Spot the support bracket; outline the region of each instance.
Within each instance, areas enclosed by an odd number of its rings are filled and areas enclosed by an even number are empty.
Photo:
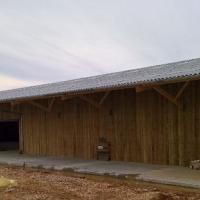
[[[101,99],[99,103],[99,105],[102,105],[105,100],[107,97],[111,92],[112,91],[109,91],[105,93]]]
[[[160,94],[173,103],[178,106],[178,103],[172,95],[163,89],[159,86],[156,86],[152,88],[155,90]]]
[[[135,88],[136,92],[142,92],[149,89],[153,89],[163,96],[167,99],[173,103],[178,106],[178,101],[176,101],[180,98],[184,91],[187,86],[189,85],[190,81],[186,81],[182,86],[175,96],[172,95],[168,92],[162,88],[161,87],[160,85],[144,85],[136,86]]]
[[[48,107],[46,107],[43,105],[34,101],[29,101],[28,103],[34,106],[39,108],[40,109],[44,111],[49,112],[49,111]]]
[[[100,108],[100,106],[97,102],[92,99],[89,98],[85,96],[78,96],[79,99],[80,97],[80,99],[85,101],[97,108]]]

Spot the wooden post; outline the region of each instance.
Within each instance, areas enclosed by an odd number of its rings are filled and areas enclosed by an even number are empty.
[[[19,152],[20,154],[24,153],[24,144],[23,129],[23,117],[24,116],[20,115],[19,126]]]
[[[181,102],[178,107],[178,149],[179,161],[179,165],[183,166],[185,165],[184,156],[185,153],[184,152],[185,137],[184,132],[184,117],[183,102]]]

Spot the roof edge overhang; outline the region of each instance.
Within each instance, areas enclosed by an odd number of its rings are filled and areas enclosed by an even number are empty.
[[[177,77],[176,78],[172,77],[167,78],[158,80],[150,80],[138,82],[134,82],[126,84],[111,85],[106,87],[102,87],[90,88],[74,91],[65,92],[48,94],[44,95],[37,95],[26,97],[20,97],[12,98],[5,100],[0,101],[0,104],[7,103],[9,103],[19,101],[24,101],[36,100],[52,98],[57,98],[63,96],[69,96],[74,95],[72,96],[84,95],[94,93],[105,92],[110,91],[121,90],[126,89],[135,88],[142,85],[148,86],[152,85],[153,86],[158,85],[173,84],[181,82],[190,81],[200,80],[200,75],[198,74],[196,75],[189,75]]]

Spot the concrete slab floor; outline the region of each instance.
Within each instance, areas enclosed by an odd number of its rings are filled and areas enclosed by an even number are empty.
[[[173,185],[183,186],[187,187],[200,188],[200,171],[193,170],[188,168],[175,166],[154,165],[141,163],[129,162],[111,161],[109,162],[103,161],[74,159],[36,156],[22,155],[15,152],[5,151],[0,153],[0,164],[5,164],[17,166],[22,166],[35,167],[40,167],[45,169],[66,170],[72,170],[75,172],[93,174],[102,175],[123,176],[134,175],[138,181],[140,180]]]

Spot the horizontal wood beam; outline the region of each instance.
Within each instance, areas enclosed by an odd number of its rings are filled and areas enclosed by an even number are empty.
[[[178,105],[178,103],[175,99],[175,97],[174,97],[166,91],[159,86],[155,86],[153,87],[154,89],[155,90],[160,94],[170,101],[176,105]]]
[[[0,112],[5,113],[15,114],[19,116],[22,116],[24,114],[19,112],[13,111],[12,111],[5,109],[0,109]]]

